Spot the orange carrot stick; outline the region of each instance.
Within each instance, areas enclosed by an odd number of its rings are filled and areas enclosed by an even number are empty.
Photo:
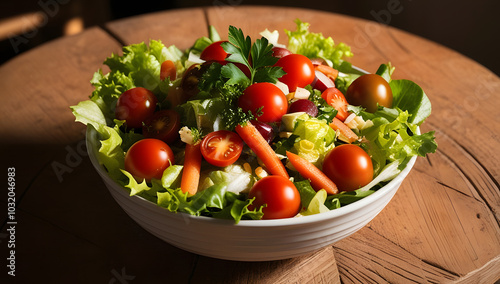
[[[358,139],[358,137],[347,125],[337,118],[335,117],[330,124],[330,127],[335,130],[340,132],[340,139],[346,142],[351,143],[352,143]]]
[[[197,143],[193,145],[191,144],[186,144],[184,165],[181,180],[181,189],[184,193],[187,192],[191,195],[193,195],[197,192],[200,179],[201,165],[202,156],[200,148],[201,143]]]
[[[311,185],[315,191],[320,191],[318,190],[323,189],[329,194],[338,194],[338,189],[335,183],[323,173],[323,172],[310,162],[296,154],[287,151],[286,153],[288,158],[290,162],[297,171],[305,178],[310,180]]]
[[[321,72],[333,81],[335,81],[339,73],[339,71],[327,65],[318,65],[314,68],[317,70]]]
[[[274,175],[279,175],[289,179],[289,176],[283,164],[272,148],[262,136],[255,126],[248,122],[244,125],[240,125],[236,126],[235,130],[243,140],[257,156],[263,163],[269,172]]]

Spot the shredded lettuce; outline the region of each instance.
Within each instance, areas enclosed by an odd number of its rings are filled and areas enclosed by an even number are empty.
[[[284,155],[286,151],[291,151],[296,154],[312,163],[320,169],[325,156],[335,145],[334,143],[336,134],[334,130],[327,124],[325,120],[318,119],[307,115],[301,115],[296,118],[294,122],[294,129],[291,136],[287,139],[278,144],[276,151],[278,153]]]

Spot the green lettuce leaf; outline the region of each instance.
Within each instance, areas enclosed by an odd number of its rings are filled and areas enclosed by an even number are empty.
[[[359,108],[349,108],[358,115],[361,115],[366,120],[370,119],[374,125],[361,131],[360,134],[365,137],[368,141],[360,145],[366,149],[372,158],[374,169],[376,176],[384,168],[387,162],[399,161],[399,169],[404,168],[409,160],[415,155],[424,156],[429,153],[435,153],[437,146],[434,135],[434,131],[422,134],[417,134],[417,125],[409,122],[410,114],[397,108],[391,109],[381,107],[374,113],[368,113]]]
[[[99,107],[95,102],[90,100],[80,102],[75,106],[70,107],[75,117],[75,121],[80,122],[86,125],[89,124],[93,126],[96,130],[101,129],[103,125],[106,125],[106,119]]]
[[[122,55],[114,54],[105,60],[104,64],[108,65],[112,71],[112,73],[118,71],[131,78],[135,86],[146,88],[156,94],[159,92],[158,87],[160,83],[160,72],[161,64],[166,60],[171,60],[174,62],[180,62],[184,54],[183,52],[174,46],[166,47],[160,42],[162,41],[151,40],[148,46],[145,42],[141,43],[129,45],[122,48]],[[180,64],[175,64],[178,69],[183,66]],[[182,69],[177,71],[182,73]]]
[[[339,208],[340,206],[344,206],[350,204],[359,200],[375,192],[374,190],[361,190],[360,189],[356,190],[347,192],[341,192],[337,194],[328,196],[325,202],[325,206],[331,210]]]
[[[309,119],[303,120],[305,119],[298,118],[295,125],[295,129],[293,131],[293,136],[295,140],[291,151],[295,153],[317,166],[321,168],[321,165],[326,154],[334,147],[335,131],[324,121],[310,116]]]
[[[295,22],[297,26],[295,31],[284,30],[288,36],[288,49],[293,53],[298,53],[306,56],[310,58],[320,58],[325,60],[331,67],[344,71],[350,71],[351,67],[349,63],[343,60],[344,57],[349,57],[353,56],[350,47],[343,43],[338,43],[336,46],[334,40],[330,37],[326,38],[320,33],[315,33],[309,32],[309,23],[301,22],[298,18]]]
[[[419,85],[409,80],[401,79],[403,80],[392,80],[389,84],[391,88],[393,95],[393,108],[399,108],[407,111],[411,116],[408,120],[408,122],[419,125],[431,114],[431,102]]]

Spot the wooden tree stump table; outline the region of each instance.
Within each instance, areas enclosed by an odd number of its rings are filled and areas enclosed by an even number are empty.
[[[500,107],[500,79],[481,65],[443,46],[396,29],[373,22],[325,12],[301,9],[251,6],[213,7],[166,11],[121,20],[88,29],[80,34],[59,39],[22,54],[0,67],[0,131],[3,176],[6,181],[8,168],[15,168],[15,277],[9,276],[5,263],[1,269],[0,283],[131,283],[468,283],[493,283],[500,278],[500,144],[498,111]],[[432,115],[422,126],[423,131],[436,130],[438,151],[426,158],[420,158],[392,201],[371,223],[353,235],[313,254],[281,261],[247,263],[212,259],[180,250],[150,235],[129,218],[113,200],[86,156],[84,141],[84,126],[74,122],[69,106],[87,98],[93,89],[89,82],[93,73],[112,52],[118,53],[123,45],[158,39],[183,49],[189,47],[195,39],[208,34],[208,25],[212,25],[223,35],[230,23],[241,28],[254,39],[265,28],[281,31],[294,29],[296,17],[310,23],[312,32],[320,32],[352,47],[352,63],[372,73],[382,63],[390,62],[397,68],[394,77],[413,80],[425,90],[433,105]],[[11,233],[6,190],[0,199],[2,222],[0,237],[1,263],[9,262]]]

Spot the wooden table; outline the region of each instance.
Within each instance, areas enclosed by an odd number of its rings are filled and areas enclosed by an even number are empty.
[[[492,283],[500,278],[500,144],[498,111],[500,107],[500,79],[482,66],[447,48],[399,30],[372,22],[330,13],[292,8],[214,6],[212,7],[162,12],[122,20],[91,28],[75,36],[61,38],[14,58],[0,68],[0,124],[2,175],[6,181],[10,167],[15,169],[15,220],[7,220],[8,193],[5,181],[0,200],[3,226],[0,233],[1,283],[13,283],[4,262],[10,255],[9,244],[15,244],[15,269],[17,283],[254,283],[348,283],[389,282],[393,283],[426,282]],[[207,25],[213,25],[224,36],[229,24],[235,25],[254,38],[265,28],[282,32],[282,41],[287,40],[282,29],[295,29],[295,18],[311,23],[311,29],[350,45],[354,53],[353,64],[373,73],[380,63],[391,61],[396,68],[395,77],[411,79],[423,87],[433,104],[433,114],[421,127],[425,131],[435,129],[439,147],[437,153],[418,159],[414,169],[389,205],[368,225],[353,235],[313,254],[289,260],[251,263],[224,261],[191,254],[163,242],[149,234],[132,221],[113,200],[86,157],[83,125],[74,122],[69,106],[87,98],[92,90],[89,80],[108,55],[120,51],[122,45],[157,39],[186,49],[198,37],[207,35]]]

